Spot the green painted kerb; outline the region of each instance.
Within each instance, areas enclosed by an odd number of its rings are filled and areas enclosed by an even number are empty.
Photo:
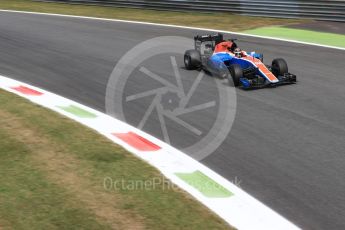
[[[266,36],[285,39],[293,40],[312,43],[343,48],[345,48],[345,35],[335,34],[331,33],[319,32],[305,30],[288,28],[282,27],[266,27],[250,30],[244,31],[244,33],[255,35]]]
[[[68,106],[56,106],[58,107],[69,113],[70,113],[81,118],[95,118],[98,116],[94,114],[85,110],[74,105],[70,105]]]
[[[224,198],[229,197],[233,195],[233,193],[229,191],[225,188],[217,183],[207,176],[201,172],[200,171],[196,171],[192,173],[176,173],[174,174],[190,185],[195,188],[207,197],[214,198]]]

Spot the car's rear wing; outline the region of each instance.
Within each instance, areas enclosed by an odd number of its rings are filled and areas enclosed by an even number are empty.
[[[194,40],[197,41],[204,42],[209,41],[213,41],[217,44],[223,41],[223,34],[219,33],[217,34],[212,34],[214,35],[209,34],[205,35],[198,35],[194,37]]]

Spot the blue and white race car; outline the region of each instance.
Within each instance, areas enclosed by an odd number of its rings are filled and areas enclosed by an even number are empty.
[[[296,76],[288,72],[288,67],[286,61],[281,58],[274,59],[271,65],[265,65],[263,62],[263,55],[254,52],[248,53],[240,49],[235,42],[235,38],[225,41],[222,34],[216,34],[214,35],[194,36],[195,45],[195,49],[186,51],[184,57],[185,68],[189,70],[196,69],[203,69],[221,78],[227,78],[231,76],[233,81],[234,86],[239,86],[245,89],[256,88],[286,84],[296,83],[297,79]]]

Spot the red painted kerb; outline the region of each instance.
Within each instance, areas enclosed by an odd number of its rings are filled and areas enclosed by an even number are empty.
[[[25,86],[19,86],[15,87],[10,87],[13,89],[23,94],[33,96],[40,96],[44,94],[40,92],[33,89],[29,88]]]
[[[161,149],[161,147],[138,135],[132,132],[127,132],[129,133],[112,133],[112,135],[113,135],[125,142],[136,149],[140,151],[156,151]]]

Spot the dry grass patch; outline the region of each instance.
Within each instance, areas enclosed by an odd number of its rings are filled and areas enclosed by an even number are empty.
[[[45,172],[47,177],[57,185],[64,188],[73,196],[86,208],[97,216],[100,222],[104,221],[114,229],[129,229],[137,230],[144,229],[142,218],[137,215],[126,210],[121,209],[121,198],[113,194],[105,193],[103,187],[98,184],[94,184],[89,179],[91,173],[86,169],[80,171],[81,165],[80,160],[76,159],[73,155],[68,154],[61,146],[49,140],[38,131],[27,127],[22,123],[21,119],[4,111],[0,111],[0,122],[1,128],[30,149],[34,154],[30,155],[34,165]]]

